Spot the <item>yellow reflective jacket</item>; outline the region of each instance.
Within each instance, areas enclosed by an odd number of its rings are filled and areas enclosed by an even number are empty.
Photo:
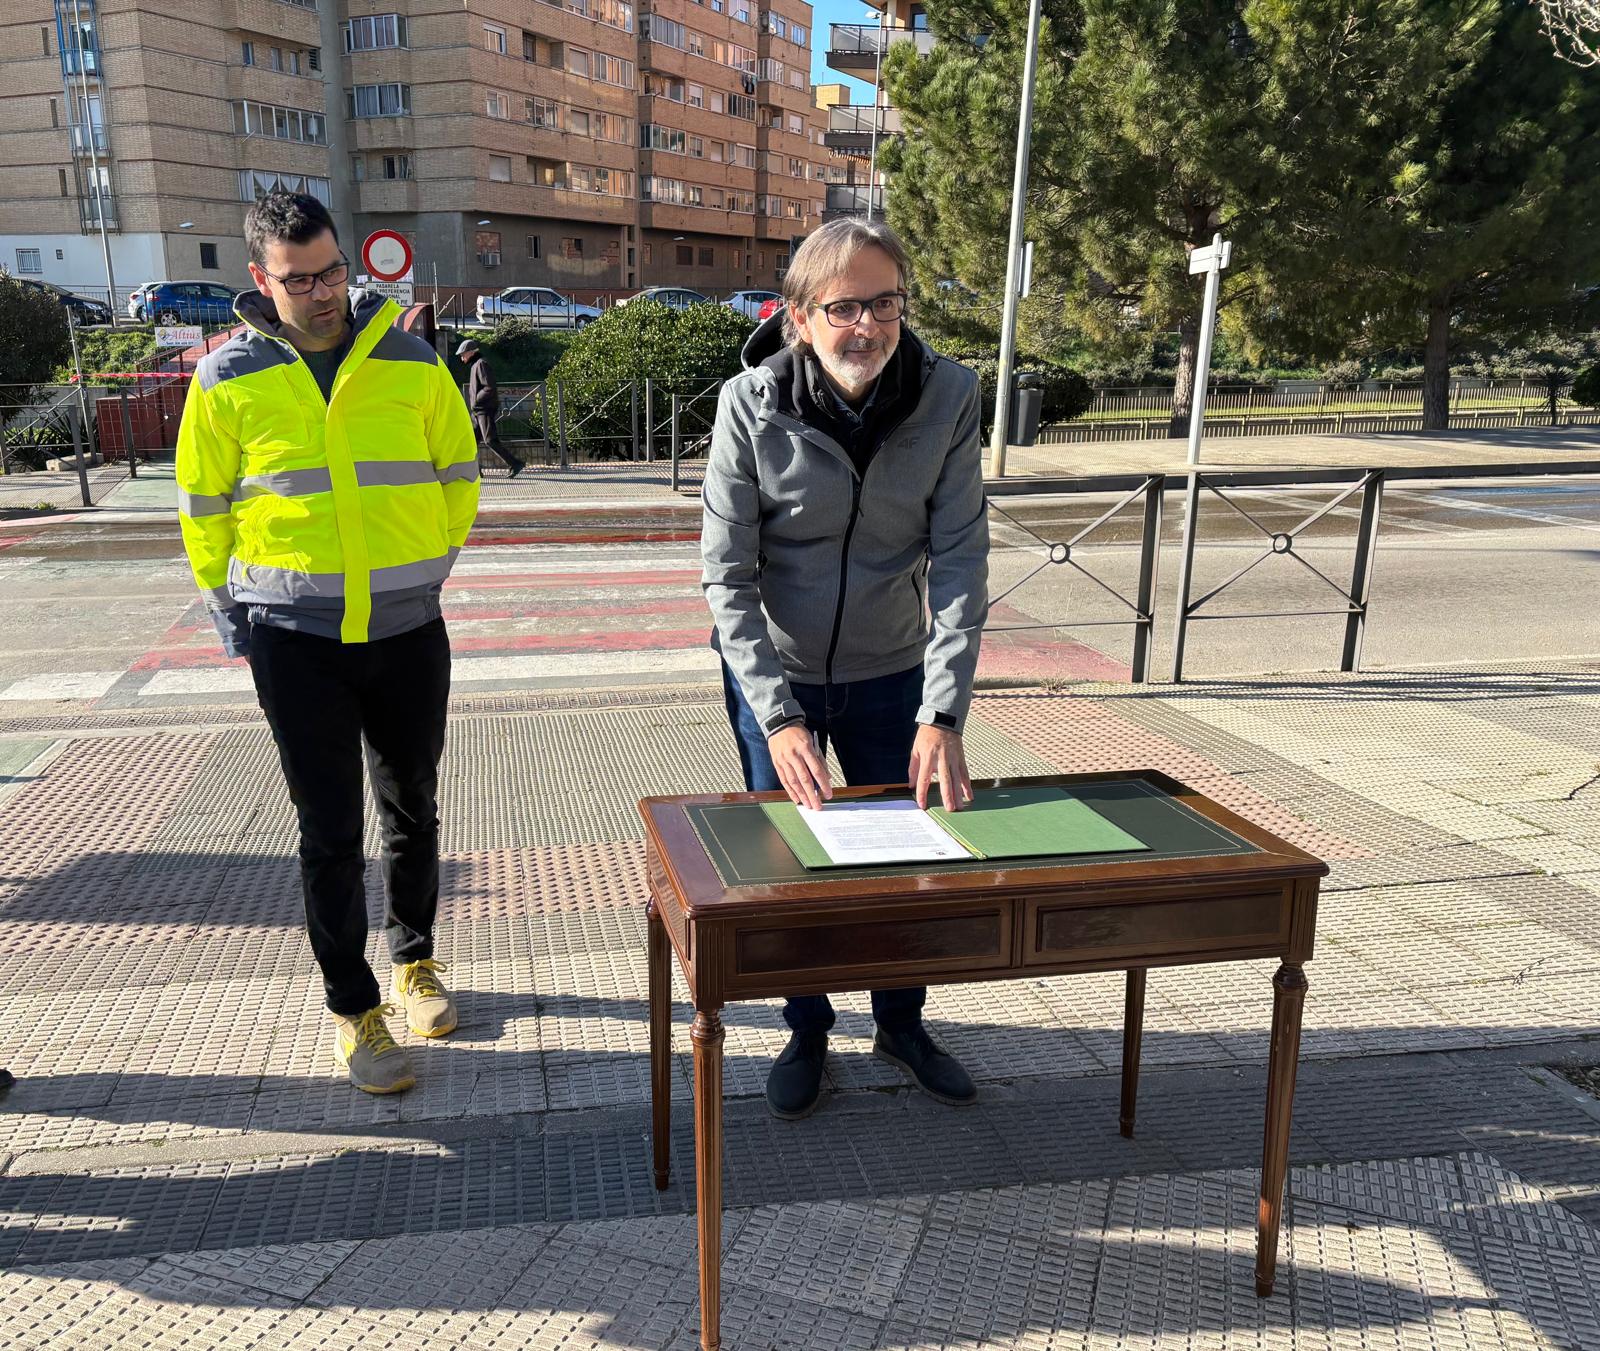
[[[211,610],[242,616],[242,607],[263,606],[276,614],[301,608],[335,618],[341,642],[359,644],[384,627],[374,623],[374,608],[441,587],[476,515],[479,492],[476,442],[469,414],[443,360],[423,340],[393,327],[399,307],[379,295],[358,295],[352,309],[352,338],[327,400],[297,350],[282,337],[270,299],[251,292],[240,297],[235,311],[248,328],[200,362],[189,389],[178,439],[176,470],[182,536],[195,578]],[[219,613],[218,626],[233,652],[227,620]]]

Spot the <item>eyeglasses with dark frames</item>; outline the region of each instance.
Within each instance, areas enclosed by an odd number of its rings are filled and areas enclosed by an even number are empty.
[[[282,276],[261,270],[270,278],[280,283],[288,294],[295,295],[309,294],[319,281],[329,288],[336,288],[347,283],[350,270],[349,260],[341,256],[340,262],[317,274],[293,274]]]
[[[894,323],[903,317],[907,303],[907,293],[898,291],[883,294],[869,300],[853,299],[840,299],[825,303],[813,303],[813,308],[822,310],[831,326],[841,328],[850,327],[859,322],[864,311],[869,311],[874,319],[881,324]]]

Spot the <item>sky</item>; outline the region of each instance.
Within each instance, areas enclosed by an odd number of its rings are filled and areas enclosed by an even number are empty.
[[[833,71],[826,66],[825,62],[830,24],[877,24],[880,12],[856,0],[813,0],[812,67],[811,77],[814,84],[845,83],[852,87],[851,102],[869,104],[872,100],[872,87],[870,82],[863,83]]]

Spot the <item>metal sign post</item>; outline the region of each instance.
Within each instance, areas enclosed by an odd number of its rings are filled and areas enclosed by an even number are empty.
[[[1218,232],[1209,246],[1192,250],[1189,257],[1189,275],[1205,273],[1206,278],[1192,396],[1187,460],[1189,471],[1185,497],[1185,510],[1174,637],[1172,681],[1181,682],[1191,592],[1199,484],[1198,468],[1221,271],[1231,261],[1231,246]]]

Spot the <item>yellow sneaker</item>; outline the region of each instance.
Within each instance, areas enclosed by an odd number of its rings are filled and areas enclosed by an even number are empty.
[[[431,1038],[444,1037],[458,1026],[458,1014],[455,999],[442,985],[436,974],[444,969],[442,964],[431,959],[422,960],[394,966],[392,980],[392,999],[404,1010],[408,1027],[416,1035]]]
[[[392,1005],[378,1005],[355,1018],[334,1014],[336,1032],[335,1059],[339,1067],[348,1069],[352,1084],[362,1091],[374,1094],[398,1093],[415,1085],[415,1077],[404,1050],[395,1042],[386,1025],[385,1016],[396,1012]]]

